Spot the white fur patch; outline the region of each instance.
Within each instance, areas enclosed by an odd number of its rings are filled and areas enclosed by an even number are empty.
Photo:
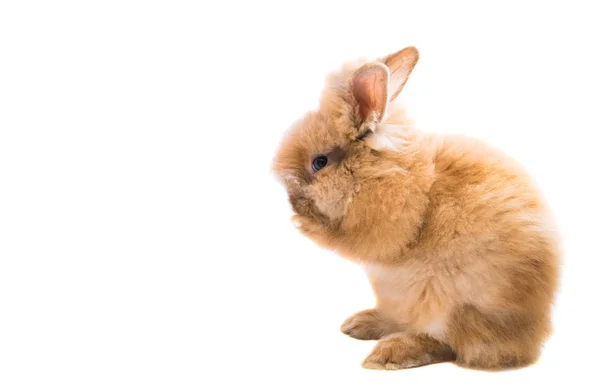
[[[394,151],[398,151],[408,144],[406,139],[407,133],[401,126],[393,124],[387,124],[383,123],[367,140],[367,144],[371,149],[380,150],[386,149]]]
[[[442,340],[446,334],[446,322],[440,316],[440,318],[433,320],[425,327],[423,332],[436,339]]]

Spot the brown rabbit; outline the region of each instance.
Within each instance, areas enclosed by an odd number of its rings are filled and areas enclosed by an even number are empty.
[[[551,333],[551,312],[557,287],[560,261],[557,236],[549,211],[532,182],[521,168],[508,157],[480,142],[466,137],[429,135],[415,129],[396,100],[419,58],[417,48],[409,47],[373,62],[362,61],[345,65],[342,70],[329,76],[317,110],[309,113],[293,126],[280,145],[273,163],[274,172],[286,187],[298,229],[320,246],[331,250],[364,267],[377,301],[375,308],[356,313],[342,324],[341,331],[354,338],[380,340],[362,366],[377,369],[400,369],[447,361],[471,368],[496,369],[527,366],[539,358],[542,346]]]

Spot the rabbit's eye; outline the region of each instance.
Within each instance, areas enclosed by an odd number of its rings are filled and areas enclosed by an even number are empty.
[[[326,166],[328,162],[328,158],[325,156],[318,156],[313,160],[312,165],[313,170],[315,170],[315,172],[320,170]]]

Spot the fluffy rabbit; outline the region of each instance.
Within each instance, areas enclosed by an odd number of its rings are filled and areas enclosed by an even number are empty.
[[[557,235],[548,208],[526,173],[511,159],[483,143],[466,137],[433,135],[420,132],[413,126],[396,99],[420,57],[417,48],[409,47],[382,58],[347,64],[327,79],[318,110],[308,113],[290,129],[281,142],[273,162],[274,173],[285,187],[294,213],[292,219],[300,231],[321,247],[332,250],[363,267],[375,293],[376,307],[354,314],[341,325],[342,332],[357,339],[379,340],[370,354],[363,362],[363,367],[377,369],[401,369],[448,361],[470,368],[498,369],[528,366],[539,358],[543,344],[552,332],[551,313],[558,282],[560,261]]]

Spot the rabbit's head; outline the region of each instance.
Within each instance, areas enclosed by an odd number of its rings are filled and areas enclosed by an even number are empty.
[[[383,176],[396,174],[403,169],[394,159],[386,159],[386,153],[399,148],[404,138],[395,131],[402,131],[398,126],[403,120],[390,121],[397,113],[392,109],[394,101],[403,88],[420,55],[415,47],[408,47],[378,60],[344,65],[340,71],[329,76],[321,96],[319,108],[307,114],[291,127],[281,143],[273,162],[274,172],[286,188],[292,208],[297,215],[325,227],[339,226],[352,207],[353,200],[361,188],[368,188],[368,183],[379,179]]]

